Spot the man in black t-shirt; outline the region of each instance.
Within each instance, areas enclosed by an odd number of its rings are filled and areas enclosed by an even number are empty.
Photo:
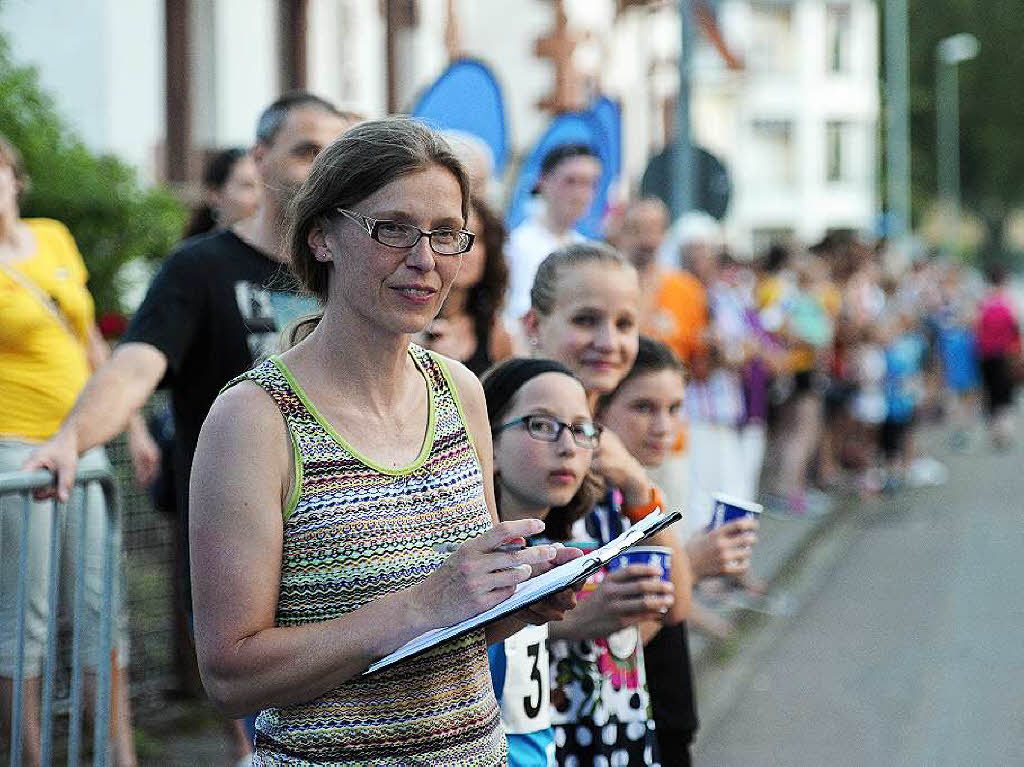
[[[144,302],[139,308],[122,343],[147,345],[165,358],[165,368],[161,385],[170,389],[175,423],[174,464],[176,503],[179,513],[187,508],[188,476],[200,429],[217,394],[228,381],[274,351],[280,330],[297,316],[316,310],[315,300],[298,293],[287,266],[269,258],[230,229],[189,239],[173,252],[151,284]]]
[[[264,199],[257,213],[228,230],[189,239],[175,249],[154,279],[126,335],[109,360],[96,371],[57,434],[33,453],[25,469],[47,468],[57,473],[56,494],[63,500],[69,498],[79,455],[92,447],[104,443],[123,431],[130,416],[140,409],[159,385],[171,390],[175,425],[175,468],[179,483],[177,499],[181,520],[186,521],[188,478],[200,428],[216,395],[224,385],[270,351],[270,344],[286,323],[309,307],[295,291],[282,253],[284,213],[319,151],[351,125],[351,119],[325,100],[303,91],[285,95],[260,114],[253,154],[263,185]]]

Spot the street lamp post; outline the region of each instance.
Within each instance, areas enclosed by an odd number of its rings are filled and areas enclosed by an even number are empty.
[[[672,160],[670,177],[672,182],[670,200],[673,220],[694,208],[694,170],[690,109],[693,46],[695,37],[693,27],[691,0],[679,0],[679,14],[681,29],[681,47],[679,63],[679,88],[675,124],[675,151],[671,154]]]
[[[945,204],[947,216],[942,246],[945,255],[950,255],[956,240],[960,217],[960,161],[958,64],[976,57],[981,47],[976,37],[968,33],[961,33],[943,39],[937,44],[936,55],[937,169],[939,198]]]
[[[885,7],[886,97],[887,201],[892,223],[891,236],[905,256],[908,249],[906,243],[911,227],[911,195],[909,107],[909,38],[907,0],[887,0]]]

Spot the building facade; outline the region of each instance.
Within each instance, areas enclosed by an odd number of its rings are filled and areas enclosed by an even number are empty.
[[[731,49],[743,60],[743,70],[731,72],[705,50],[697,54],[693,102],[694,126],[697,141],[722,158],[732,173],[734,198],[725,223],[731,242],[746,252],[758,252],[775,239],[809,243],[833,229],[872,230],[878,216],[879,33],[876,4],[870,0],[792,0],[726,0],[719,5],[719,24]]]
[[[138,167],[144,180],[170,180],[193,192],[205,152],[225,146],[251,144],[257,112],[287,88],[306,87],[368,117],[407,109],[455,56],[477,57],[492,68],[504,89],[514,161],[527,153],[556,110],[583,107],[591,93],[603,92],[623,105],[623,196],[635,189],[649,158],[671,140],[681,38],[677,2],[665,0],[120,0],[5,0],[0,6],[0,24],[18,61],[35,65],[62,112],[92,149],[119,154]],[[728,239],[741,255],[751,255],[776,238],[808,242],[835,228],[870,229],[878,210],[878,19],[874,0],[695,0],[699,30],[693,56],[691,115],[694,140],[724,161],[733,182],[733,198],[724,222]]]

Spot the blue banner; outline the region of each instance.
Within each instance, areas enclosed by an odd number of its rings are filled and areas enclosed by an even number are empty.
[[[509,135],[502,91],[491,70],[479,60],[463,59],[453,63],[417,101],[412,114],[438,129],[463,131],[478,137],[490,147],[493,154],[495,175],[500,177],[504,171],[509,155]]]

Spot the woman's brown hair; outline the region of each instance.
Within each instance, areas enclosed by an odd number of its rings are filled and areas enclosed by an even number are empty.
[[[506,233],[505,225],[501,217],[479,198],[474,198],[471,203],[471,207],[481,220],[483,232],[478,234],[483,239],[484,257],[484,267],[480,280],[468,290],[467,309],[473,316],[478,331],[491,328],[501,308],[508,282],[509,274],[504,252]]]
[[[304,183],[295,197],[289,210],[286,246],[292,269],[300,284],[323,304],[327,299],[331,264],[317,260],[308,246],[308,233],[339,207],[351,207],[401,177],[437,166],[447,169],[456,178],[462,193],[461,215],[466,219],[470,202],[470,184],[465,170],[443,137],[419,121],[404,117],[389,117],[356,125],[330,144],[317,156]],[[305,318],[286,332],[286,346],[306,336],[319,317]]]

